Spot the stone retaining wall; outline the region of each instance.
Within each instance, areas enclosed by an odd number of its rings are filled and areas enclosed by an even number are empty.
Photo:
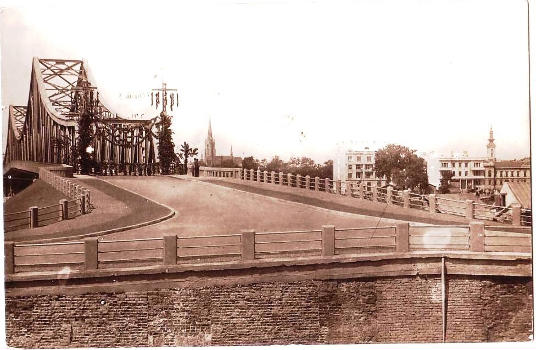
[[[8,345],[15,347],[71,347],[225,345],[266,344],[301,344],[431,342],[442,342],[442,318],[441,279],[436,276],[412,276],[338,280],[257,283],[245,285],[210,286],[197,288],[170,288],[158,290],[74,295],[6,296],[6,333]],[[532,277],[489,277],[447,276],[447,342],[527,341],[532,331]]]

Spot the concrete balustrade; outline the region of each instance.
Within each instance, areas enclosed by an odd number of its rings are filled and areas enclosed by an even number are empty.
[[[249,180],[252,181],[254,180],[254,170],[252,169],[250,169]]]
[[[299,174],[297,174],[296,177],[296,186],[297,188],[301,188],[301,186],[302,176]]]
[[[255,258],[255,230],[242,230],[241,233],[241,241],[242,245],[241,250],[241,258],[246,261],[249,260],[254,260]]]
[[[257,169],[256,174],[256,180],[257,182],[261,182],[261,173],[260,169]]]
[[[410,208],[410,191],[408,190],[404,190],[402,194],[403,198],[403,207],[406,208]]]
[[[287,176],[287,185],[290,187],[292,184],[292,174],[288,173]]]
[[[469,226],[469,235],[470,251],[477,252],[485,252],[485,228],[483,222],[471,222]]]
[[[265,171],[263,173],[263,182],[266,183],[268,182],[268,173],[269,172]]]
[[[283,180],[283,172],[279,172],[279,185],[283,185],[284,181]]]
[[[474,201],[472,200],[466,200],[465,217],[468,219],[473,219],[474,217]]]
[[[175,235],[164,235],[163,240],[163,264],[166,265],[175,265],[177,262],[177,236]]]
[[[60,220],[68,220],[69,218],[68,201],[65,199],[61,199],[59,202],[60,207],[61,209],[59,214],[60,216]]]
[[[322,228],[321,238],[322,246],[322,256],[331,256],[335,255],[335,226],[333,225],[323,225]]]
[[[95,237],[92,237],[84,239],[84,255],[85,253],[84,268],[86,270],[93,270],[98,269],[98,239]]]
[[[306,175],[305,178],[305,188],[309,190],[310,188],[310,182],[311,178],[310,175]]]
[[[271,171],[271,183],[274,184],[275,184],[275,176],[276,172],[275,171]]]
[[[388,186],[387,188],[386,195],[386,200],[387,204],[391,205],[393,204],[392,197],[392,193],[393,189],[392,186]]]
[[[330,180],[327,178],[325,178],[324,181],[324,191],[326,192],[330,192]]]
[[[319,191],[319,187],[320,179],[319,177],[315,177],[314,180],[314,191]]]
[[[437,209],[437,205],[436,196],[435,194],[431,194],[428,196],[429,202],[429,211],[430,213],[435,214]]]

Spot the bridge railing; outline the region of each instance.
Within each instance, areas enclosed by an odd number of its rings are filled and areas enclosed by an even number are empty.
[[[73,181],[68,178],[60,176],[53,169],[52,171],[46,168],[42,167],[39,170],[39,178],[49,184],[53,187],[67,196],[71,199],[79,203],[70,202],[74,205],[79,205],[81,214],[84,214],[90,211],[91,205],[91,200],[90,191],[84,187],[77,184]]]
[[[375,227],[336,228],[332,225],[323,225],[321,229],[257,232],[249,230],[233,233],[214,235],[180,236],[173,234],[153,238],[110,240],[103,238],[87,238],[82,241],[51,243],[5,243],[6,274],[30,271],[54,271],[67,269],[81,271],[125,267],[168,265],[231,261],[244,261],[265,260],[275,258],[306,258],[340,256],[411,253],[433,252],[466,253],[491,253],[530,254],[532,247],[532,233],[504,232],[505,226],[486,226],[481,222],[472,222],[468,225],[412,225],[405,223]]]
[[[432,213],[443,213],[473,219],[496,221],[503,223],[509,223],[519,226],[531,226],[532,221],[531,210],[522,209],[517,203],[507,207],[477,203],[471,200],[459,200],[410,192],[409,190],[397,190],[390,186],[384,187],[379,187],[375,185],[367,186],[365,182],[356,183],[349,181],[334,180],[327,178],[312,177],[289,173],[264,171],[249,169],[242,169],[236,177],[246,181],[262,182],[309,190],[342,195],[407,208],[425,211]]]

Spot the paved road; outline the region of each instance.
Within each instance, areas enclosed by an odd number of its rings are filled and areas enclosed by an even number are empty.
[[[174,218],[158,224],[129,231],[112,234],[106,237],[112,239],[126,238],[159,237],[166,233],[175,234],[186,237],[193,235],[209,235],[240,232],[241,229],[254,229],[258,232],[277,230],[295,230],[320,229],[322,225],[331,224],[341,227],[375,226],[389,225],[399,221],[334,211],[246,192],[192,179],[180,179],[169,177],[147,177],[143,178],[123,177],[107,177],[106,180],[113,184],[135,192],[174,209],[178,213]]]

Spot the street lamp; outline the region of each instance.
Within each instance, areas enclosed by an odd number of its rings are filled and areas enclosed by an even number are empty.
[[[90,160],[93,160],[93,156],[94,148],[90,145],[86,148],[86,152],[89,156]],[[95,173],[94,172],[93,162],[92,161],[90,162],[91,166],[91,173]]]

